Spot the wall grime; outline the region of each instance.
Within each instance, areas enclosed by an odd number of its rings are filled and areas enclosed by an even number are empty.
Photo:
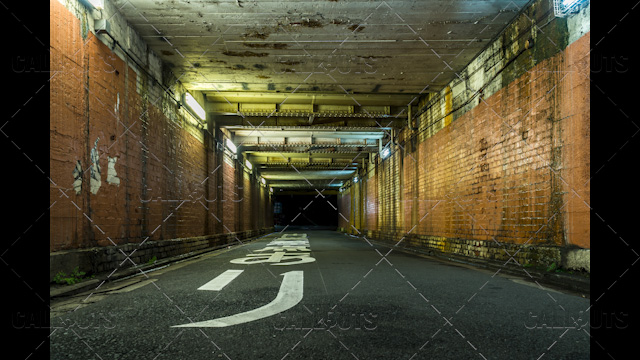
[[[555,19],[537,38],[533,49],[528,42],[533,20],[549,12],[538,1],[524,13],[528,21],[517,20],[461,73],[468,81],[456,80],[440,93],[426,95],[420,104],[429,108],[420,114],[418,131],[405,128],[395,140],[398,144],[388,159],[377,158],[375,168],[362,177],[366,192],[352,185],[339,194],[339,212],[346,215],[353,212],[345,200],[359,193],[365,197],[364,224],[359,226],[356,216],[340,222],[339,227],[346,232],[426,250],[490,260],[509,260],[508,254],[517,254],[515,259],[521,264],[545,266],[555,263],[572,269],[589,271],[590,232],[589,228],[590,118],[589,108],[590,34],[581,27],[582,35],[568,45],[567,19]],[[458,87],[477,87],[480,61],[487,63],[482,73],[491,90],[473,99]],[[507,66],[499,76],[496,64]],[[575,257],[583,260],[569,262],[565,259]],[[529,35],[521,36],[523,30]]]
[[[244,177],[242,168],[220,167],[222,158],[214,143],[216,138],[204,135],[207,130],[198,127],[185,111],[179,109],[157,82],[126,57],[116,53],[91,32],[83,34],[83,26],[78,16],[57,1],[51,1],[51,49],[50,66],[54,75],[50,83],[50,163],[51,175],[50,198],[50,249],[52,253],[92,248],[119,247],[128,244],[158,243],[167,240],[209,237],[234,243],[239,238],[265,233],[270,227],[271,200],[267,190],[252,175],[239,184],[234,179]],[[223,216],[221,212],[237,215],[254,210],[257,214],[249,216],[240,224],[239,216]],[[166,76],[164,85],[177,91],[181,85]],[[226,201],[222,208],[215,205],[222,200]],[[216,172],[224,172],[226,176],[219,178]],[[154,250],[145,248],[150,258]],[[176,245],[176,249],[190,249]],[[249,196],[252,192],[261,196]]]

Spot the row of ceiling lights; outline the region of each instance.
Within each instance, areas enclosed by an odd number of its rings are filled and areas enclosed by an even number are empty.
[[[206,116],[206,112],[202,107],[188,91],[184,95],[184,102],[190,110],[202,120],[205,120]],[[225,146],[234,154],[238,153],[237,152],[237,147],[231,140],[227,138],[225,142]],[[387,146],[380,151],[380,155],[383,160],[389,157],[391,153],[390,146],[391,142]],[[253,170],[253,165],[250,161],[245,159],[245,165],[249,170]],[[260,177],[260,180],[263,186],[267,186],[265,177]],[[353,179],[353,183],[357,183],[359,179],[357,175]],[[273,188],[269,187],[270,192],[273,193]],[[341,191],[344,189],[340,189]]]

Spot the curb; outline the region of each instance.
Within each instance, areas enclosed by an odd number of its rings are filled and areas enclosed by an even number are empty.
[[[579,296],[590,299],[590,279],[583,276],[568,274],[562,274],[545,272],[534,269],[527,269],[518,265],[504,264],[494,261],[482,259],[476,259],[437,252],[433,250],[426,250],[407,247],[396,247],[388,243],[381,242],[367,238],[370,243],[387,248],[392,248],[398,251],[423,257],[428,257],[437,260],[462,264],[482,269],[493,270],[537,284],[540,288],[542,284],[552,289],[567,291]],[[351,236],[363,241],[362,237],[350,235]]]
[[[105,282],[120,280],[130,277],[148,273],[164,268],[178,262],[198,257],[226,248],[235,248],[243,246],[273,234],[273,232],[258,237],[247,239],[241,244],[237,244],[231,245],[227,244],[183,254],[159,260],[151,264],[145,264],[127,268],[115,269],[110,273],[104,272],[96,275],[96,278],[88,280],[72,285],[63,285],[51,284],[50,289],[50,299],[72,296],[92,289],[96,290]]]

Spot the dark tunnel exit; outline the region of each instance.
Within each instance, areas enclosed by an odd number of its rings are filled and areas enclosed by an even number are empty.
[[[278,195],[274,196],[274,222],[277,230],[289,226],[300,226],[335,230],[338,225],[337,195],[325,195],[322,197],[319,195]]]

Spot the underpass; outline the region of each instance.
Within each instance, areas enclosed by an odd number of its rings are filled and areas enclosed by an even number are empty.
[[[52,331],[51,342],[52,358],[148,358],[167,359],[244,358],[421,359],[438,358],[449,359],[472,358],[515,359],[548,358],[581,359],[589,357],[589,336],[584,333],[590,300],[576,294],[561,292],[495,272],[478,270],[433,258],[406,253],[326,230],[296,230],[271,234],[253,242],[217,252],[128,279],[134,290],[114,292],[91,304],[51,319]],[[106,289],[98,289],[74,296],[80,303]],[[66,303],[67,309],[77,305]]]

